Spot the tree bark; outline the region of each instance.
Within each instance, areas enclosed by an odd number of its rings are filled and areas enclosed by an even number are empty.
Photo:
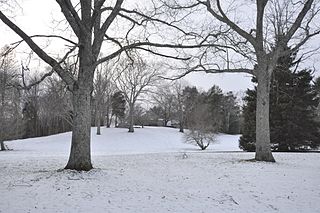
[[[133,128],[134,124],[134,104],[130,104],[129,115],[129,132],[132,133],[134,132],[134,126]]]
[[[184,133],[183,123],[180,121],[179,124],[179,132]]]
[[[100,108],[99,104],[98,104],[96,112],[96,124],[97,130],[96,134],[99,135],[101,135],[101,115]]]
[[[5,68],[3,74],[3,79],[0,79],[1,85],[0,83],[1,95],[0,112],[0,144],[1,148],[0,150],[3,151],[5,150],[4,142],[3,141],[5,137],[4,136],[4,132],[5,124],[4,117],[5,97],[6,93],[7,79],[7,73]]]
[[[179,115],[180,113],[179,120],[180,120],[179,123],[179,132],[184,133],[184,129],[183,124],[184,116],[183,111],[181,106],[179,110],[180,111]]]
[[[73,88],[72,95],[73,111],[74,109],[72,135],[71,150],[69,160],[65,169],[71,169],[81,171],[88,171],[92,169],[90,144],[91,134],[91,94],[93,90],[93,80],[95,67],[92,62],[94,62],[91,49],[91,42],[92,40],[90,36],[85,36],[79,40],[83,44],[83,48],[79,48],[79,68],[78,81],[74,83]]]
[[[118,126],[118,118],[119,117],[115,116],[115,128],[119,127]]]
[[[73,106],[74,112],[72,134],[71,150],[68,163],[65,169],[71,169],[81,171],[81,170],[88,171],[93,168],[91,163],[90,146],[91,121],[90,104],[91,92],[87,88],[87,90],[80,89],[73,92]]]
[[[226,114],[225,121],[225,131],[226,133],[230,133],[229,129],[230,131],[230,114],[229,110]]]
[[[255,159],[259,161],[275,162],[274,158],[271,151],[270,138],[269,113],[269,109],[270,81],[271,74],[269,74],[267,66],[262,66],[257,72],[257,78],[258,82],[257,91],[257,95],[256,118],[256,152]]]
[[[0,141],[1,148],[0,151],[5,151],[6,149],[3,141]]]
[[[109,102],[108,100],[107,105],[108,105],[106,111],[105,115],[106,113],[106,127],[109,128],[110,128],[111,124],[111,120],[110,111]]]

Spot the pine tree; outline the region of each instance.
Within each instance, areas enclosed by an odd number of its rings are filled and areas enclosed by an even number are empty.
[[[248,89],[246,92],[246,96],[244,98],[245,105],[243,108],[243,116],[244,122],[242,128],[242,135],[240,138],[239,143],[239,147],[244,150],[249,151],[255,151],[256,128],[256,95],[257,95],[256,91],[257,91],[256,87],[252,90]]]
[[[317,94],[317,97],[320,98],[320,77],[317,77],[314,82],[314,86],[313,87]],[[317,122],[320,122],[320,102],[317,107],[316,118],[315,118]]]
[[[308,70],[304,70],[297,72],[291,72],[289,68],[293,66],[294,55],[280,58],[277,66],[272,77],[272,81],[270,95],[270,129],[272,150],[281,151],[292,151],[300,149],[308,149],[317,147],[319,144],[319,123],[314,119],[319,100],[316,92],[314,88],[311,84],[312,76],[312,72]],[[255,116],[256,94],[256,88],[253,90],[247,90],[247,94],[244,100],[246,104],[243,109],[244,121],[244,125],[242,129],[243,133],[240,139],[239,144],[240,148],[249,151],[255,151]]]
[[[231,92],[229,92],[223,96],[222,106],[223,116],[223,132],[229,134],[239,134],[240,130],[240,108],[238,104],[236,99],[237,99],[235,95],[230,91]]]
[[[223,132],[224,128],[223,127],[223,123],[224,113],[223,108],[224,96],[221,89],[217,86],[216,85],[212,86],[206,94],[204,94],[205,103],[209,105],[208,106],[209,110],[208,115],[211,119],[211,125],[216,127],[218,131]]]
[[[184,109],[185,119],[184,123],[187,128],[193,125],[193,120],[192,122],[191,116],[194,112],[197,104],[199,104],[200,99],[199,95],[200,96],[198,91],[196,87],[192,87],[186,86],[188,87],[185,87],[182,93],[183,99]]]
[[[114,94],[111,99],[112,113],[115,117],[115,125],[117,128],[118,124],[118,118],[121,119],[124,117],[125,113],[125,108],[126,102],[123,93],[119,91],[119,92],[114,93]]]

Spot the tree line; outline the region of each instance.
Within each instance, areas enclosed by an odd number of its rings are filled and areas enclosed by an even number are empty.
[[[140,58],[140,64],[133,65],[124,58],[122,63],[110,64],[105,63],[98,67],[94,79],[94,87],[91,97],[91,126],[97,126],[97,135],[101,134],[100,126],[110,127],[112,124],[116,127],[127,127],[130,132],[134,132],[133,125],[168,126],[179,128],[181,133],[186,129],[197,128],[196,124],[200,122],[209,127],[210,131],[236,134],[240,132],[240,107],[237,102],[235,95],[231,92],[224,94],[218,86],[214,86],[208,91],[200,91],[195,87],[189,86],[187,82],[179,81],[168,81],[160,78],[159,66],[155,64],[148,64]],[[0,74],[1,86],[1,141],[15,139],[50,135],[72,130],[74,112],[67,85],[55,75],[48,77],[42,82],[27,89],[20,87],[24,84],[35,82],[39,79],[39,73],[34,73],[18,64],[13,52],[5,53],[9,49],[5,46],[2,51]],[[151,106],[146,106],[146,103],[151,103]]]

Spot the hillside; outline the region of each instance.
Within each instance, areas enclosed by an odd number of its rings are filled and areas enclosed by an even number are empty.
[[[134,133],[128,133],[127,129],[117,128],[101,128],[101,135],[95,135],[95,128],[92,128],[91,136],[92,142],[91,146],[93,155],[137,154],[148,153],[180,152],[181,151],[195,151],[199,150],[197,146],[184,143],[184,137],[182,133],[179,133],[177,129],[160,127],[147,127],[143,128],[136,128]],[[26,139],[22,140],[10,141],[6,143],[10,149],[21,152],[28,152],[28,154],[45,155],[58,155],[67,156],[69,152],[71,139],[71,132],[70,132],[44,137]],[[209,146],[207,152],[214,151],[241,151],[238,147],[238,141],[239,135],[231,135],[219,134],[216,139],[216,142]]]
[[[218,135],[216,143],[209,147],[208,151],[200,151],[196,147],[182,142],[183,136],[176,129],[162,128],[151,128],[137,129],[134,134],[128,133],[126,129],[103,129],[101,136],[92,135],[93,164],[95,168],[89,172],[78,172],[66,170],[61,170],[67,162],[70,143],[70,132],[53,136],[6,142],[14,151],[0,152],[0,213],[53,213],[57,212],[80,213],[103,213],[108,212],[112,213],[187,212],[199,213],[226,212],[252,213],[261,212],[286,212],[291,213],[306,212],[311,213],[320,211],[320,178],[319,153],[273,153],[278,163],[271,163],[247,161],[254,158],[254,153],[238,152],[238,136]]]

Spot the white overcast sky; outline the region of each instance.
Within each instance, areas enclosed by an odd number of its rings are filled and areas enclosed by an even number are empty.
[[[21,9],[17,8],[17,14],[12,20],[26,32],[30,35],[35,34],[45,34],[52,31],[52,18],[59,19],[57,11],[60,11],[57,3],[53,0],[20,0],[21,4]],[[191,84],[206,90],[213,85],[217,85],[222,88],[224,92],[231,91],[243,93],[247,88],[252,88],[251,76],[247,74],[216,74],[194,73],[186,77],[186,80]],[[0,21],[0,48],[6,44],[10,44],[20,39],[17,35],[16,35]],[[307,60],[303,66],[309,68],[314,66],[318,72],[314,73],[318,76],[320,73],[320,56],[319,54],[318,54]],[[312,41],[311,46],[319,45],[320,38],[315,39],[317,40]]]

